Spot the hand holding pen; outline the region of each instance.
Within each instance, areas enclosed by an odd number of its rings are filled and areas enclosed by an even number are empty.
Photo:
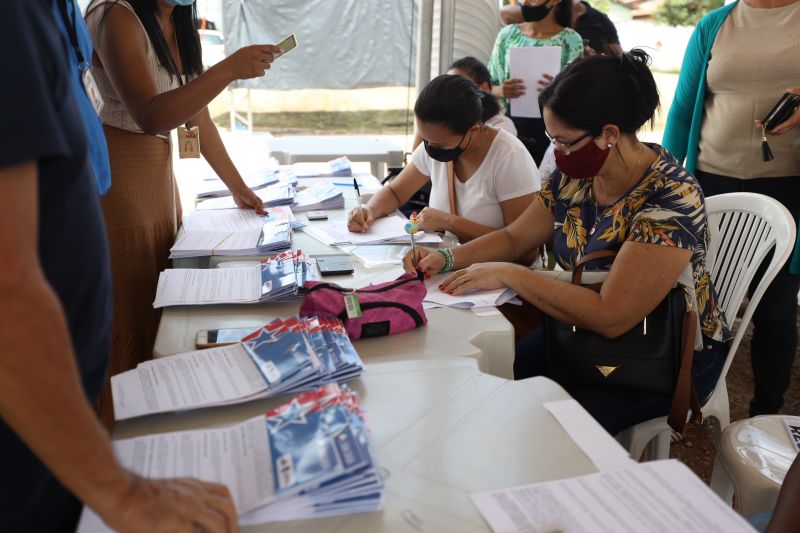
[[[374,221],[374,219],[369,208],[364,206],[362,200],[358,183],[356,178],[353,178],[353,184],[358,200],[358,207],[351,210],[348,216],[348,230],[352,232],[366,233]]]

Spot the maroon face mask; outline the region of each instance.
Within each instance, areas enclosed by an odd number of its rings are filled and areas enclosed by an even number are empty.
[[[604,164],[610,153],[610,147],[604,150],[598,147],[595,142],[591,141],[583,147],[576,151],[569,153],[556,149],[554,153],[557,167],[567,176],[578,179],[592,179],[600,170]]]

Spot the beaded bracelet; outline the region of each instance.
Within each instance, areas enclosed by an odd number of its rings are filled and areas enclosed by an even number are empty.
[[[448,248],[441,248],[436,250],[443,256],[445,260],[445,264],[441,271],[442,273],[451,271],[454,265],[454,259],[452,251]]]

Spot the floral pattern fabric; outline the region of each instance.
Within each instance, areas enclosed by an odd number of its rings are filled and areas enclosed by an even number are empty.
[[[598,250],[618,251],[626,241],[678,247],[692,251],[691,264],[703,335],[718,341],[726,341],[732,336],[717,302],[717,296],[706,265],[706,256],[710,235],[703,193],[694,176],[683,168],[667,150],[657,145],[648,145],[658,153],[657,159],[628,193],[609,206],[597,206],[591,194],[592,181],[571,178],[557,170],[539,193],[538,201],[551,212],[555,221],[552,250],[560,266],[566,270],[571,270],[581,257]],[[609,270],[613,259],[603,258],[589,263],[586,270]]]
[[[511,48],[530,47],[545,47],[554,46],[561,47],[561,69],[575,60],[583,57],[583,39],[575,30],[568,28],[553,36],[545,39],[534,39],[524,35],[517,24],[510,24],[499,31],[487,66],[491,77],[492,85],[500,85],[510,77],[510,64],[509,57]]]

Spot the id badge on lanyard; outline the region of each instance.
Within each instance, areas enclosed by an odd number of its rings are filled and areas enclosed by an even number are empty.
[[[99,116],[104,105],[104,102],[93,75],[91,69],[87,64],[81,67],[81,79],[85,92],[97,115]]]
[[[200,142],[199,127],[195,126],[191,126],[191,123],[187,123],[188,128],[185,126],[179,126],[177,131],[179,150],[179,159],[194,158],[200,158]]]

